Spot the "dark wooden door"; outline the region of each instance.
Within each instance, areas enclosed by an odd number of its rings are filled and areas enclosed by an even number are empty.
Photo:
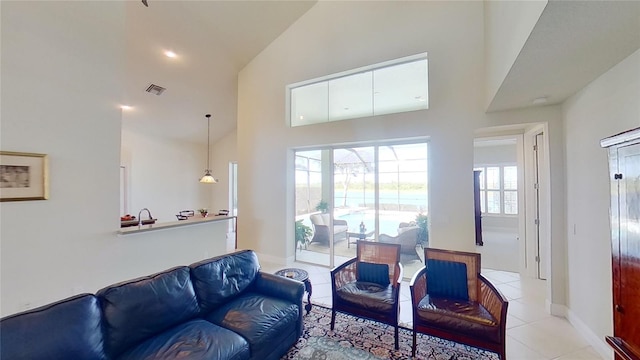
[[[474,170],[474,201],[475,223],[475,237],[476,245],[483,245],[482,233],[481,214],[480,186],[480,178],[481,170]]]
[[[618,147],[617,154],[618,171],[614,173],[612,183],[614,192],[617,184],[617,210],[612,208],[612,215],[617,211],[619,228],[612,227],[612,258],[613,280],[614,318],[614,335],[623,339],[632,349],[640,350],[640,144]],[[612,206],[616,201],[613,197]],[[616,221],[616,216],[611,220]]]

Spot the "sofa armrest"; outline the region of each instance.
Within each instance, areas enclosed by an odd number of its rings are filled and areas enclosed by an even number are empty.
[[[290,301],[298,307],[297,334],[298,339],[302,335],[303,327],[303,307],[302,302],[305,289],[304,283],[299,281],[276,275],[259,271],[256,277],[256,291],[262,294]]]
[[[334,227],[338,225],[347,226],[348,226],[348,224],[346,220],[338,219],[334,219],[333,222]]]
[[[257,275],[256,280],[256,290],[262,294],[286,300],[299,305],[302,307],[302,301],[305,289],[304,285],[302,282],[260,271]]]
[[[508,301],[504,295],[489,281],[483,276],[479,274],[480,286],[480,295],[479,300],[480,304],[484,306],[498,322],[503,329],[506,323]]]

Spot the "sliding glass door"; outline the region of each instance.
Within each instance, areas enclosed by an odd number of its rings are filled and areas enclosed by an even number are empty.
[[[422,247],[427,245],[427,193],[427,142],[406,144],[380,144],[364,146],[349,146],[331,147],[315,150],[301,150],[295,152],[295,163],[296,231],[298,240],[295,260],[334,267],[355,256],[356,243],[358,239],[398,243],[402,246],[402,261],[405,268],[405,276],[409,278],[422,264]]]

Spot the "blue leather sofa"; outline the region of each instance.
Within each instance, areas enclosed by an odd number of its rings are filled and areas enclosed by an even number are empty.
[[[302,334],[302,300],[304,285],[299,282],[260,271],[256,253],[247,250],[206,260],[187,266],[177,267],[152,275],[115,284],[102,289],[95,294],[82,294],[34,309],[0,319],[0,360],[30,359],[64,360],[159,359],[227,359],[231,360],[252,359],[280,359]]]

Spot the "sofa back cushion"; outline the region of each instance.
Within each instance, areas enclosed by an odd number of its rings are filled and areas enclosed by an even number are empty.
[[[366,282],[375,283],[385,287],[390,284],[389,273],[389,264],[380,264],[364,262],[357,262],[357,277],[358,281],[362,282]]]
[[[83,360],[87,359],[97,360],[106,359],[102,326],[101,313],[97,298],[91,294],[82,294],[31,310],[6,317],[0,320],[0,359],[23,360],[61,360],[66,359]]]
[[[467,301],[469,298],[467,276],[467,268],[465,263],[433,259],[427,259],[427,293],[432,296],[446,298],[459,299]]]
[[[190,278],[190,269],[184,266],[167,270],[160,273],[112,285],[98,291],[97,295],[100,300],[105,319],[106,331],[106,347],[110,356],[116,357],[128,348],[154,335],[180,323],[184,322],[197,316],[200,311],[193,287]]]
[[[253,285],[253,283],[259,270],[259,265],[257,257],[253,251],[246,250],[206,260],[190,265],[192,279],[201,308],[204,314],[208,313],[234,298]]]

